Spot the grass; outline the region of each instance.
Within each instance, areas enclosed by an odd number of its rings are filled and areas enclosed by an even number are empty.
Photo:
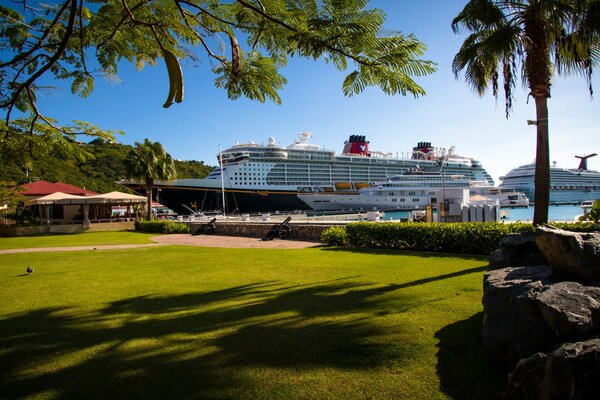
[[[72,234],[50,234],[29,236],[17,237],[0,237],[0,250],[5,249],[9,249],[51,247],[76,246],[97,245],[136,244],[153,243],[149,238],[158,234],[123,231],[102,231],[100,232],[91,232]]]
[[[356,251],[319,248],[298,250],[228,249],[165,246],[130,250],[0,255],[0,398],[73,399],[398,399],[489,398],[504,385],[505,375],[488,356],[481,345],[481,282],[486,262],[481,258],[385,251]],[[23,274],[28,263],[36,269],[32,275]]]

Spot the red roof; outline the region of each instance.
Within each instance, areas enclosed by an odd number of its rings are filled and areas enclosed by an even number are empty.
[[[42,180],[37,181],[21,185],[19,186],[25,190],[19,192],[19,194],[26,196],[45,196],[57,192],[61,192],[69,194],[87,196],[100,194],[99,193],[62,182],[58,182],[54,183]]]

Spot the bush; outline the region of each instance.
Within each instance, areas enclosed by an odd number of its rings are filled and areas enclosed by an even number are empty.
[[[347,236],[345,227],[341,226],[331,226],[322,232],[321,237],[321,241],[323,241],[326,245],[331,246],[348,246]]]
[[[190,233],[190,227],[186,223],[173,221],[159,220],[154,220],[150,221],[135,221],[135,230],[138,231],[156,233],[172,234],[181,233]]]
[[[472,254],[487,255],[497,248],[501,239],[511,233],[535,231],[531,224],[525,223],[502,224],[496,223],[401,223],[390,222],[384,223],[374,223],[362,222],[349,224],[344,227],[331,227],[323,232],[322,239],[327,245],[366,248],[382,248]],[[600,231],[600,224],[596,223],[553,223],[549,225],[565,230],[577,232],[587,232]]]
[[[574,232],[600,232],[600,222],[574,222],[576,223],[570,222],[551,222],[547,225],[561,229]]]

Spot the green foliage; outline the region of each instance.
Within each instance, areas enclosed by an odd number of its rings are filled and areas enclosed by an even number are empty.
[[[39,157],[34,154],[25,165],[14,158],[0,157],[0,198],[2,198],[1,181],[11,181],[3,186],[9,187],[28,182],[33,179],[42,179],[52,182],[61,181],[102,193],[113,191],[130,191],[116,182],[127,177],[125,166],[125,161],[132,146],[122,144],[102,139],[96,139],[87,144],[80,145],[88,155],[84,160],[80,160],[62,156],[56,151],[52,151],[47,156]],[[177,176],[181,178],[205,178],[214,167],[206,165],[200,161],[184,161],[174,160]]]
[[[8,219],[14,221],[16,225],[29,225],[27,224],[35,225],[39,225],[39,217],[32,215],[30,208],[23,207],[19,205],[10,211],[3,215]]]
[[[39,79],[62,81],[69,86],[72,94],[87,97],[93,90],[96,77],[100,76],[118,82],[117,69],[124,62],[135,64],[139,70],[146,64],[157,65],[160,59],[168,58],[170,89],[174,87],[173,70],[178,71],[177,90],[171,90],[166,105],[170,105],[176,92],[175,102],[179,102],[183,94],[183,78],[179,64],[200,64],[208,60],[212,63],[216,86],[227,90],[228,96],[233,99],[243,96],[263,102],[269,100],[280,102],[279,92],[287,81],[279,72],[291,55],[312,59],[324,59],[342,71],[351,69],[343,85],[343,92],[349,96],[362,92],[367,86],[379,86],[386,94],[423,95],[425,91],[412,79],[435,72],[434,63],[420,59],[426,47],[413,36],[389,31],[382,36],[385,14],[379,9],[367,9],[368,0],[296,0],[292,1],[276,0],[175,0],[171,1],[95,0],[62,0],[52,2],[28,1],[24,8],[19,2],[8,2],[0,7],[0,46],[5,56],[0,64],[0,109],[5,112],[0,137],[0,146],[14,139],[18,143],[37,141],[33,136],[46,137],[41,131],[53,132],[52,141],[41,140],[36,144],[50,146],[65,144],[63,138],[72,138],[72,129],[43,116],[37,106],[37,93],[50,88],[38,86]],[[77,133],[98,137],[109,137],[111,132],[85,126]],[[11,114],[26,115],[16,122]],[[245,43],[239,43],[238,37],[247,39]]]
[[[561,229],[574,232],[600,232],[600,224],[597,220],[596,222],[574,222],[576,223],[568,222],[551,222],[547,225]]]
[[[174,163],[171,157],[159,142],[153,142],[146,138],[143,142],[136,142],[135,147],[130,150],[125,161],[125,166],[128,177],[143,180],[146,188],[147,202],[146,218],[150,221],[152,214],[152,191],[155,180],[172,180],[177,177]]]
[[[205,165],[203,161],[191,160],[184,161],[178,160],[174,160],[175,167],[178,179],[187,179],[191,178],[198,179],[206,177],[215,167],[213,166]]]
[[[16,182],[12,181],[4,181],[0,180],[0,206],[7,205],[11,206],[15,206],[21,202],[25,201],[25,197],[21,195],[19,190],[12,189],[16,186]]]
[[[497,249],[500,240],[508,234],[520,232],[529,232],[535,230],[533,225],[525,223],[513,223],[509,224],[487,223],[400,223],[393,222],[379,223],[362,222],[349,224],[344,227],[331,227],[323,232],[322,239],[327,245],[363,248],[379,248],[426,251],[467,254],[486,255]],[[583,222],[575,223],[565,223],[553,222],[549,225],[565,230],[576,232],[600,232],[600,224]]]
[[[190,233],[190,229],[188,225],[182,222],[171,221],[163,220],[153,220],[149,221],[135,221],[135,231],[156,233],[171,234]]]
[[[345,227],[341,226],[332,226],[323,231],[321,237],[321,241],[325,243],[326,245],[331,246],[338,246],[342,247],[344,246],[348,246],[348,242],[347,235]]]
[[[431,223],[364,223],[351,223],[345,226],[347,246],[362,248],[379,248],[412,250],[485,255],[496,249],[501,238],[510,233],[526,231],[531,231],[533,228],[531,224],[518,223],[512,224],[484,223],[449,223],[445,224]],[[338,233],[337,236],[343,236]]]
[[[125,168],[127,173],[127,177],[145,180],[146,186],[152,186],[155,180],[171,180],[176,178],[176,171],[172,157],[170,156],[159,142],[153,142],[147,138],[142,142],[136,142],[134,147],[130,149],[125,160]]]

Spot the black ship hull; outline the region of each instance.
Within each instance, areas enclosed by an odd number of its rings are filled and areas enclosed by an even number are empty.
[[[296,192],[286,191],[242,190],[233,190],[225,189],[225,210],[227,214],[284,211],[310,210],[307,204],[299,199]],[[165,186],[159,186],[154,187],[153,198],[157,201],[179,214],[191,214],[187,207],[199,212],[206,211],[223,210],[223,192],[219,189],[197,187]],[[141,187],[130,187],[141,194],[145,194],[145,189]]]

